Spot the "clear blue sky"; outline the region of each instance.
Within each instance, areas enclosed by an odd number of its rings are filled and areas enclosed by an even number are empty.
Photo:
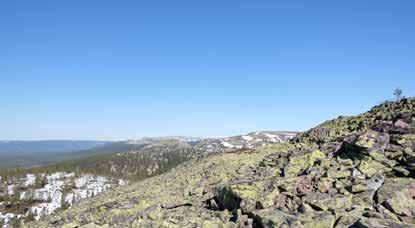
[[[391,97],[394,88],[400,86],[406,95],[415,95],[415,1],[358,0],[342,1],[226,1],[220,0],[198,1],[191,0],[159,1],[87,1],[83,0],[59,1],[32,1],[14,0],[0,2],[0,139],[125,139],[146,136],[181,135],[233,135],[258,130],[305,130],[327,119],[342,115],[358,114]]]

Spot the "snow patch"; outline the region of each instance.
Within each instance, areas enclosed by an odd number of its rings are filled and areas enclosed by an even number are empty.
[[[264,135],[270,140],[267,140],[274,143],[281,142],[282,142],[281,138],[277,135],[276,135],[265,133]]]
[[[67,173],[61,172],[57,172],[52,174],[46,177],[49,183],[50,182],[54,180],[73,177],[75,176],[75,173]]]
[[[20,178],[15,184],[6,185],[5,192],[10,195],[19,194],[19,200],[32,199],[40,202],[39,203],[30,207],[28,212],[23,215],[10,213],[4,214],[6,212],[0,212],[0,223],[5,224],[5,227],[9,227],[10,221],[14,218],[20,219],[22,217],[32,214],[36,220],[38,220],[45,216],[51,215],[54,213],[66,203],[71,206],[81,199],[89,198],[118,185],[121,186],[127,184],[127,181],[120,179],[108,179],[104,176],[84,175],[76,178],[75,173],[56,172],[49,175],[41,174],[36,175],[32,174],[27,174],[26,177]],[[35,188],[36,178],[46,178],[46,184],[41,188]],[[24,186],[28,188],[28,191],[17,191],[16,186]],[[0,202],[0,205],[4,205],[6,202]]]
[[[14,218],[15,216],[16,218],[16,215],[12,213],[8,213],[2,214],[4,213],[0,212],[0,221],[2,221],[6,224],[10,222],[10,220]]]
[[[88,198],[95,196],[111,187],[111,185],[107,183],[108,181],[106,177],[100,176],[93,178],[95,177],[90,175],[86,175],[79,178],[75,179],[75,183],[76,189],[74,190],[72,198],[76,200]],[[72,199],[72,203],[74,203],[73,201]]]
[[[20,195],[19,199],[22,200],[24,200],[26,197],[26,192],[21,192]]]
[[[7,191],[8,195],[10,196],[14,194],[15,185],[13,184],[9,185],[8,184]]]
[[[73,205],[75,196],[74,193],[70,193],[66,195],[65,198],[65,202],[72,206]]]
[[[248,135],[244,135],[243,137],[242,135],[242,139],[248,141],[252,141],[253,139],[254,138]]]
[[[36,180],[36,176],[33,174],[27,174],[25,179],[24,186],[27,186],[25,187],[35,184]]]
[[[118,181],[118,185],[121,186],[123,186],[127,184],[127,182],[125,180],[121,179]]]
[[[298,134],[295,133],[286,133],[284,136],[289,139],[295,138],[294,137]]]
[[[235,146],[227,142],[222,142],[221,144],[225,147],[230,148],[234,148]]]
[[[51,178],[48,178],[48,184],[45,185],[44,188],[39,189],[35,189],[33,198],[37,200],[45,201],[49,201],[32,207],[30,210],[35,215],[35,219],[38,220],[44,215],[49,215],[55,212],[59,208],[61,207],[62,198],[62,194],[61,190],[65,182]],[[52,174],[51,177],[56,177],[57,175]]]

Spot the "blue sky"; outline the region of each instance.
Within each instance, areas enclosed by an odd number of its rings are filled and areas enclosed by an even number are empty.
[[[258,130],[305,130],[325,120],[341,115],[358,114],[391,97],[394,88],[400,86],[406,95],[415,95],[415,1],[360,0],[342,1],[193,1],[79,1],[30,1],[16,0],[0,2],[0,139],[125,139],[146,136],[181,135],[209,136],[216,135],[233,135]]]

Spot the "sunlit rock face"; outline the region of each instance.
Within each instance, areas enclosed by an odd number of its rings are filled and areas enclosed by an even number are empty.
[[[3,227],[13,227],[13,224],[17,224],[25,221],[38,220],[45,216],[53,214],[61,209],[65,209],[74,205],[84,199],[93,197],[109,189],[127,184],[127,181],[120,179],[116,179],[93,175],[78,175],[72,172],[56,172],[49,174],[42,173],[38,174],[27,174],[23,177],[9,177],[0,179],[0,225]]]

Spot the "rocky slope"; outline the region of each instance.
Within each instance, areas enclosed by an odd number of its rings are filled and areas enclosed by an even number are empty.
[[[262,148],[250,150],[236,150],[230,153],[220,153],[197,161],[191,160],[173,169],[169,172],[128,186],[104,193],[93,200],[80,204],[66,212],[60,213],[41,222],[27,225],[31,227],[279,227],[415,227],[415,99],[405,99],[398,103],[387,103],[377,106],[367,113],[354,117],[343,117],[325,123],[297,137],[288,143],[277,144]]]

